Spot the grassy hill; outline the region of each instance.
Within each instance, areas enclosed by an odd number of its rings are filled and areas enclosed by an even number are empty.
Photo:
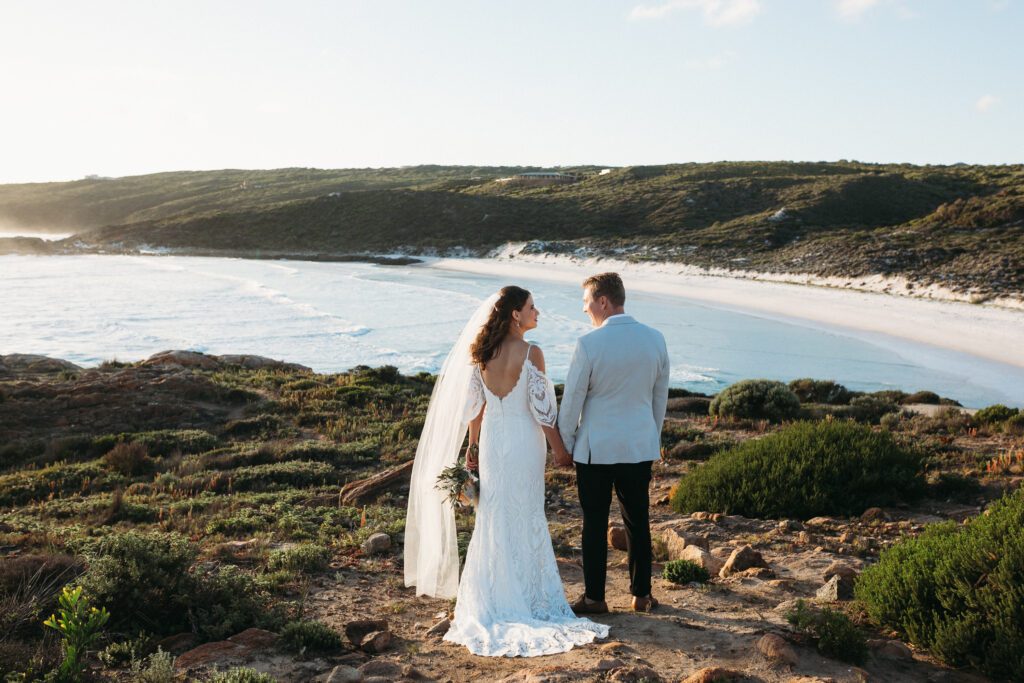
[[[390,169],[182,172],[106,180],[0,186],[0,223],[86,231],[91,244],[129,249],[142,245],[229,251],[260,250],[330,254],[403,249],[414,252],[463,247],[482,252],[510,241],[542,241],[544,250],[613,253],[637,259],[687,262],[699,265],[857,277],[874,274],[901,274],[916,280],[985,293],[1024,294],[1024,166],[926,166],[837,163],[739,162],[619,168],[572,184],[530,188],[493,181],[531,168],[426,166]],[[570,170],[593,171],[599,167],[582,167]]]

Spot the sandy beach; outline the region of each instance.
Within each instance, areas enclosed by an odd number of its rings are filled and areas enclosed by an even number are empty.
[[[708,273],[700,269],[677,264],[659,263],[636,264],[612,259],[582,259],[561,255],[521,253],[512,245],[488,258],[438,258],[425,260],[426,267],[471,273],[506,276],[510,282],[529,279],[578,284],[589,274],[611,270],[621,273],[628,290],[678,297],[711,306],[871,335],[882,335],[908,340],[1024,368],[1024,311],[1015,301],[999,300],[999,305],[966,303],[934,287],[930,299],[884,293],[893,283],[857,283],[862,289],[844,288],[840,282],[783,282],[778,276],[749,274]]]

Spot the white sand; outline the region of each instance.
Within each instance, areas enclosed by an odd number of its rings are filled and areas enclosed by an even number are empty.
[[[448,258],[426,259],[427,266],[441,269],[506,277],[511,282],[534,279],[579,284],[587,275],[612,270],[621,274],[628,290],[675,296],[713,306],[784,319],[789,319],[905,339],[1024,368],[1024,308],[1019,300],[1004,299],[983,305],[954,300],[956,295],[936,287],[917,292],[932,299],[882,293],[886,286],[906,292],[905,281],[875,279],[853,283],[809,276],[778,276],[732,271],[709,272],[699,268],[667,263],[634,264],[609,259],[579,258],[560,255],[519,253],[520,245],[511,245],[487,258]]]

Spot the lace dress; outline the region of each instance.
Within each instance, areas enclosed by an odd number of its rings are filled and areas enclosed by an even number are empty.
[[[480,494],[474,529],[458,591],[453,624],[443,639],[464,645],[474,654],[486,656],[528,657],[564,652],[608,635],[609,627],[574,615],[565,597],[552,546],[544,509],[545,437],[539,425],[556,426],[556,406],[553,384],[527,357],[514,389],[501,399],[490,392],[484,384],[479,368],[474,371],[466,415],[474,418],[486,401],[479,446]]]

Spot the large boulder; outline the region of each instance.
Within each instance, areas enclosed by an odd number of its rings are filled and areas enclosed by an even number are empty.
[[[23,373],[40,374],[55,374],[63,371],[80,372],[83,368],[69,361],[35,354],[10,354],[0,356],[0,364],[11,374]]]

